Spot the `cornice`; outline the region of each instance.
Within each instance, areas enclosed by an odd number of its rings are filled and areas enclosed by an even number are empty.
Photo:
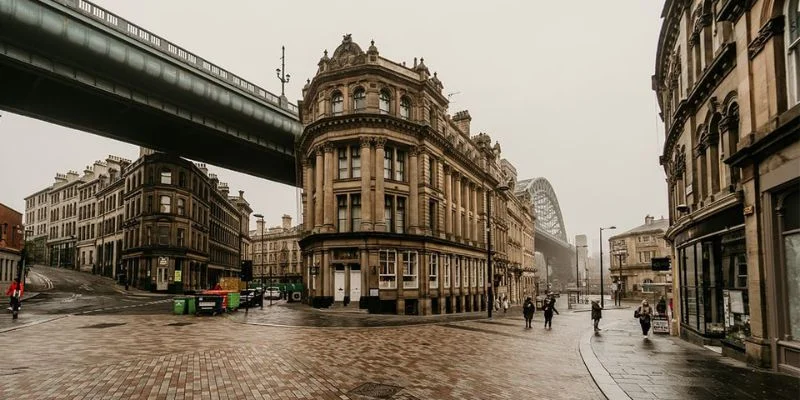
[[[755,2],[754,0],[726,0],[718,11],[716,21],[721,22],[726,21],[736,23],[739,19]]]
[[[783,15],[780,15],[771,19],[760,28],[757,36],[752,40],[748,46],[748,56],[752,61],[763,49],[769,40],[774,36],[779,36],[783,34],[784,30],[785,20]]]
[[[681,13],[686,6],[686,0],[667,0],[664,6],[662,13],[663,20],[659,36],[657,49],[655,71],[655,80],[654,84],[659,84],[662,80],[663,74],[667,67],[667,58],[671,53],[680,30]],[[652,89],[657,90],[657,86]]]

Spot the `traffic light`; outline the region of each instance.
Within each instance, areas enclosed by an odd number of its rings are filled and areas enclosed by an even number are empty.
[[[240,280],[247,282],[252,281],[253,271],[253,264],[251,260],[245,260],[241,262]]]

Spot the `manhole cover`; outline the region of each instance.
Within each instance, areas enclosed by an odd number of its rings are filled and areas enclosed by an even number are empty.
[[[100,323],[98,324],[90,325],[82,327],[84,329],[104,329],[117,326],[124,325],[127,323]]]
[[[192,322],[177,322],[173,323],[167,324],[167,326],[185,326],[193,324]]]
[[[388,399],[402,389],[401,387],[368,382],[361,385],[351,391],[350,394],[353,394],[382,399]]]

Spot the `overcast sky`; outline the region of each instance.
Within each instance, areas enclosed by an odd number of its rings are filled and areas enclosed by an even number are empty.
[[[597,251],[599,226],[617,225],[620,232],[642,224],[647,213],[658,217],[666,214],[666,183],[657,159],[664,139],[651,83],[663,1],[622,0],[492,1],[283,1],[241,0],[230,2],[206,0],[95,0],[96,4],[277,94],[281,85],[275,76],[282,44],[287,47],[286,67],[292,78],[286,89],[287,97],[295,103],[306,78],[312,78],[324,49],[333,51],[347,32],[366,50],[372,38],[383,57],[412,64],[414,57],[423,57],[431,72],[437,71],[447,93],[453,93],[450,113],[463,109],[471,111],[473,134],[483,131],[500,141],[504,156],[515,165],[521,178],[546,176],[557,193],[570,242],[576,234],[587,233],[592,254]],[[55,173],[78,170],[110,154],[136,159],[138,147],[2,112],[0,135],[3,150],[0,159],[0,201],[24,213],[24,197],[51,184]],[[214,167],[221,180],[229,182],[232,193],[242,189],[256,212],[264,213],[270,225],[278,225],[282,213],[298,216],[296,189]]]

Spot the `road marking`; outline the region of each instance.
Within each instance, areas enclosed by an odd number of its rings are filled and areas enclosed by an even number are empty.
[[[165,299],[148,302],[134,305],[130,305],[114,307],[104,308],[84,311],[74,314],[79,315],[93,313],[97,312],[106,311],[120,310],[130,308],[140,307],[162,303],[164,303],[172,301],[172,297],[168,299]]]

